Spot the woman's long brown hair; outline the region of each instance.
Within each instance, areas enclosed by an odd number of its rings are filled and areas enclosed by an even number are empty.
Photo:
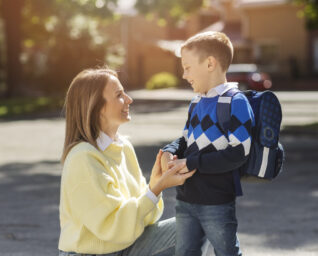
[[[117,77],[117,73],[111,69],[105,68],[100,68],[98,69],[87,69],[81,72],[73,79],[67,92],[64,106],[66,122],[66,127],[64,145],[61,161],[63,164],[67,155],[75,145],[81,142],[88,142],[97,148],[96,140],[99,135],[100,127],[100,111],[106,102],[103,96],[103,92],[111,75]]]

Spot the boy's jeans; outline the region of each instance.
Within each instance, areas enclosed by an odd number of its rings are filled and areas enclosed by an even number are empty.
[[[96,254],[96,256],[169,256],[174,255],[175,247],[175,237],[176,223],[175,218],[171,218],[156,223],[145,228],[145,230],[141,236],[135,241],[135,243],[126,249],[118,252],[107,254]],[[68,252],[64,252],[60,251],[58,256],[95,256],[95,254],[84,254]]]
[[[206,238],[210,241],[214,249],[216,256],[240,256],[241,254],[239,246],[239,242],[236,235],[237,229],[237,223],[235,211],[235,202],[221,205],[207,205],[191,204],[183,201],[177,200],[176,207],[176,221],[177,225],[176,238],[176,256],[201,256],[201,247]]]

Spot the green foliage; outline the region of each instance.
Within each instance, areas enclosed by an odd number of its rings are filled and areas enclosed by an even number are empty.
[[[93,17],[98,17],[102,19],[106,18],[110,18],[114,16],[114,9],[117,5],[117,0],[45,0],[47,1],[39,0],[25,0],[25,4],[24,13],[36,14],[39,18],[46,18],[52,15],[56,15],[64,20],[73,17],[74,15],[81,14]]]
[[[318,29],[318,0],[293,0],[294,3],[298,6],[304,7],[299,11],[298,16],[302,18],[303,16],[306,20],[306,25],[309,30]]]
[[[282,134],[301,134],[306,135],[317,136],[318,134],[318,122],[316,122],[314,123],[302,125],[290,125],[284,126],[282,130]]]
[[[105,63],[114,68],[118,68],[124,61],[124,52],[117,36],[110,37],[106,32],[107,27],[114,21],[119,19],[114,12],[118,0],[24,0],[21,25],[22,29],[22,51],[21,56],[23,75],[23,86],[28,89],[57,94],[64,93],[74,76],[80,71],[85,68],[104,65]]]
[[[155,89],[172,88],[176,87],[179,85],[179,81],[177,77],[172,74],[168,72],[161,72],[154,75],[147,81],[146,85],[146,89],[151,90]]]
[[[138,11],[143,14],[155,13],[160,18],[166,19],[173,23],[176,23],[186,17],[190,13],[195,11],[200,8],[203,4],[204,0],[137,0],[135,6]]]
[[[12,117],[19,116],[19,117],[31,114],[56,111],[61,111],[65,100],[61,97],[37,97],[27,98],[14,98],[5,100],[1,100],[0,107],[0,118],[8,118]]]
[[[117,18],[112,10],[117,5],[117,0],[26,0],[23,13],[24,15],[23,29],[25,34],[23,55],[25,79],[32,87],[37,80],[37,89],[48,92],[64,92],[75,75],[80,71],[85,68],[103,65],[107,59],[107,64],[117,69],[123,62],[123,51],[115,49],[122,47],[105,33],[108,24],[113,20]],[[112,59],[115,63],[109,63]]]

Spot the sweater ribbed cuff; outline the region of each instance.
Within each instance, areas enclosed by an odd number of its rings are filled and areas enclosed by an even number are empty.
[[[185,159],[187,159],[186,161],[186,165],[189,171],[191,171],[195,169],[198,169],[199,163],[199,156],[190,156]]]
[[[149,189],[149,186],[148,189],[146,193],[146,196],[156,205],[159,201],[162,195],[162,193],[159,194],[158,197]]]

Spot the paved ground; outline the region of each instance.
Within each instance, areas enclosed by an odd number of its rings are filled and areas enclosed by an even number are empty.
[[[64,120],[60,118],[41,119],[0,122],[0,256],[25,256],[56,255],[57,242],[59,233],[58,212],[59,187],[61,168],[58,160],[63,142],[64,130]],[[276,180],[270,183],[262,184],[244,184],[244,196],[238,200],[239,233],[244,255],[261,256],[313,256],[318,254],[318,137],[298,134],[282,136],[287,153],[287,159],[284,173]],[[133,119],[129,124],[122,126],[121,133],[130,135],[145,175],[148,176],[157,150],[163,145],[180,134],[183,124],[187,107],[184,101],[162,101],[160,96],[152,100],[152,104],[146,104],[145,97],[141,97],[139,92],[140,98],[133,107]],[[285,126],[288,119],[289,124],[317,121],[317,94],[310,93],[313,100],[308,100],[309,94],[305,95],[306,103],[301,103],[298,97],[286,96],[286,101],[283,105],[283,109],[307,109],[311,114],[305,119],[297,119],[294,114],[286,114]],[[174,189],[170,189],[164,192],[166,207],[163,218],[174,216]],[[307,111],[302,110],[302,117]]]

